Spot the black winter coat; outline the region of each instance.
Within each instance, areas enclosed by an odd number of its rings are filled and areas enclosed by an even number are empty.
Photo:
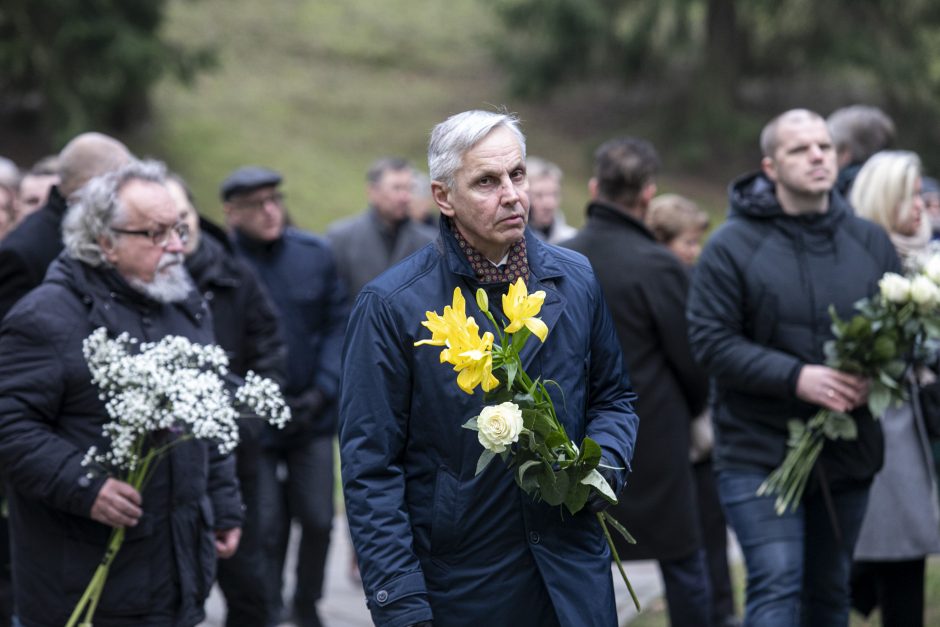
[[[281,337],[276,312],[256,274],[246,261],[236,256],[226,235],[218,227],[204,219],[200,219],[201,235],[198,246],[186,260],[186,267],[211,311],[216,342],[225,349],[229,359],[230,371],[243,378],[249,370],[283,385],[286,377],[286,347]],[[260,436],[265,423],[259,418],[243,418],[240,422],[240,442],[237,453],[238,477],[245,477],[256,473],[257,455],[260,449]]]
[[[213,342],[210,316],[195,292],[187,301],[174,305],[160,305],[133,290],[112,270],[92,268],[62,255],[50,268],[46,281],[14,306],[0,329],[0,459],[8,474],[13,576],[18,617],[26,627],[64,625],[105,551],[111,528],[90,519],[90,508],[107,476],[80,464],[89,446],[107,447],[101,431],[107,416],[82,354],[82,342],[96,327],[105,326],[113,334],[125,331],[143,341],[154,341],[168,334],[179,334],[201,343]],[[213,583],[216,557],[213,531],[241,525],[241,505],[232,457],[219,455],[216,445],[192,441],[178,445],[160,462],[142,495],[144,514],[137,526],[130,528],[112,567],[94,619],[96,627],[127,626],[162,627],[195,625],[204,618],[203,603]]]
[[[336,402],[338,397],[341,353],[348,312],[346,291],[339,277],[336,263],[329,245],[321,238],[289,226],[280,239],[270,242],[260,242],[237,232],[233,241],[237,253],[247,260],[257,273],[277,311],[280,331],[287,348],[287,382],[284,390],[292,411],[292,420],[282,432],[271,427],[266,428],[264,445],[274,448],[287,448],[301,444],[316,436],[333,436],[336,432]]]
[[[691,554],[700,544],[696,514],[693,477],[689,456],[691,419],[703,409],[707,395],[707,379],[693,359],[687,342],[685,307],[688,288],[688,271],[674,255],[658,242],[641,222],[610,205],[595,201],[587,207],[587,223],[577,236],[561,245],[577,250],[589,258],[610,308],[626,365],[638,397],[636,408],[640,421],[631,475],[618,505],[611,510],[638,540],[635,546],[618,541],[618,551],[623,559],[674,559]]]
[[[854,302],[877,291],[877,282],[886,271],[901,271],[897,255],[885,231],[877,224],[855,217],[840,194],[832,192],[826,213],[797,216],[785,215],[776,198],[773,183],[760,173],[741,177],[730,186],[730,219],[711,237],[695,269],[688,309],[690,340],[694,353],[717,384],[717,400],[713,419],[716,430],[715,469],[770,471],[781,463],[786,453],[788,419],[809,419],[819,408],[796,398],[796,381],[803,365],[825,363],[823,344],[832,337],[828,308],[832,304],[842,318],[852,315]],[[883,438],[880,426],[864,408],[854,411],[859,430],[858,441],[826,441],[820,461],[830,484],[868,482],[883,464]]]
[[[66,201],[59,191],[58,186],[53,186],[46,204],[37,211],[30,215],[0,243],[0,320],[4,317],[17,301],[41,283],[49,266],[62,250],[61,226],[67,207]]]

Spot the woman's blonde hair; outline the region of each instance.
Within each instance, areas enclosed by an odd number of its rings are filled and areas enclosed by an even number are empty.
[[[915,153],[907,151],[883,151],[875,154],[866,162],[859,172],[852,186],[849,199],[858,216],[879,224],[890,233],[897,233],[897,227],[908,220],[913,209],[916,180],[921,176],[921,161]]]
[[[699,208],[696,203],[685,197],[675,194],[663,194],[652,198],[646,216],[646,223],[656,239],[661,243],[668,244],[682,233],[689,230],[699,230],[703,231],[709,227],[709,217],[707,213]]]

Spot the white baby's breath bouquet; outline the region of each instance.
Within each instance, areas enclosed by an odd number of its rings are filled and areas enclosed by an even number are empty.
[[[157,463],[172,447],[190,439],[211,440],[223,454],[233,451],[239,442],[238,428],[239,408],[247,409],[250,415],[265,418],[273,425],[283,427],[290,418],[290,412],[276,383],[249,371],[243,382],[229,373],[226,353],[220,346],[196,344],[181,336],[167,336],[155,343],[140,343],[125,332],[110,340],[106,328],[95,329],[83,342],[83,353],[94,383],[98,388],[110,420],[103,427],[103,433],[110,441],[110,449],[99,451],[95,446],[89,449],[83,462],[86,466],[97,464],[106,467],[110,473],[131,485],[139,492],[145,487]],[[66,625],[90,626],[112,562],[123,541],[125,528],[112,529],[105,555]]]
[[[842,320],[830,306],[834,338],[825,344],[826,364],[837,370],[869,378],[870,388],[867,405],[874,418],[881,418],[889,407],[899,405],[908,399],[903,380],[911,365],[928,361],[940,336],[940,254],[935,254],[914,265],[907,276],[888,272],[879,280],[879,293],[854,304],[856,312],[849,320]],[[757,495],[776,495],[775,510],[781,515],[789,508],[792,512],[799,506],[811,472],[827,440],[857,440],[857,426],[851,414],[821,409],[807,422],[794,419],[789,422],[788,452],[782,464],[772,472],[759,488]]]
[[[522,490],[552,506],[562,506],[573,515],[584,508],[593,493],[613,504],[618,503],[614,491],[599,469],[618,470],[602,463],[600,446],[588,436],[578,445],[571,440],[557,416],[548,388],[554,381],[531,378],[522,367],[520,352],[532,334],[544,343],[549,330],[538,316],[545,298],[544,290],[529,294],[521,277],[502,297],[502,312],[507,319],[500,325],[490,311],[487,293],[481,288],[476,291],[476,304],[499,335],[499,343],[490,331],[481,334],[474,317],[466,315],[466,301],[459,286],[454,289],[452,303],[439,314],[429,310],[422,324],[432,332],[432,337],[414,344],[442,347],[439,361],[452,364],[461,390],[471,395],[478,385],[483,389],[487,405],[463,427],[475,431],[483,449],[475,469],[478,475],[497,457],[501,458]],[[638,610],[639,602],[623,568],[608,528],[613,527],[630,543],[636,542],[625,528],[606,510],[595,513],[618,568]]]

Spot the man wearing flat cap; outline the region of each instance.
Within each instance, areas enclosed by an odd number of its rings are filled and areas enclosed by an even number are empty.
[[[246,166],[233,171],[221,184],[220,191],[227,224],[231,228],[236,251],[253,265],[270,295],[279,316],[284,342],[288,348],[288,375],[285,391],[293,416],[290,427],[282,431],[268,430],[262,440],[263,449],[258,469],[260,528],[269,586],[270,623],[278,623],[281,604],[281,577],[290,518],[297,518],[303,531],[298,557],[297,586],[293,602],[293,620],[301,627],[319,627],[316,603],[320,597],[333,513],[333,440],[336,430],[336,401],[338,393],[342,340],[347,316],[345,290],[339,278],[334,257],[325,240],[289,225],[279,173],[262,167]],[[287,482],[281,483],[279,468],[286,469]]]

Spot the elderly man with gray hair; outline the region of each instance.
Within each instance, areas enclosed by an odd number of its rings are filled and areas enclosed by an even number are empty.
[[[111,336],[126,332],[139,341],[157,341],[167,335],[181,335],[204,345],[214,341],[208,308],[194,290],[182,264],[187,231],[175,203],[164,186],[163,164],[134,162],[88,182],[63,221],[65,250],[51,266],[44,282],[15,305],[0,327],[0,460],[8,480],[15,604],[19,622],[26,627],[65,624],[106,549],[111,528],[126,528],[125,542],[113,563],[95,615],[95,625],[186,626],[198,624],[204,618],[203,603],[214,580],[215,558],[232,556],[238,544],[242,514],[233,460],[202,441],[180,442],[156,467],[143,493],[113,477],[105,467],[83,464],[86,450],[93,445],[103,448],[102,426],[109,418],[83,358],[82,342],[95,328],[106,327]]]
[[[523,351],[523,364],[530,376],[555,380],[554,403],[568,434],[578,442],[587,435],[599,443],[612,471],[610,479],[615,492],[622,488],[633,451],[637,425],[632,392],[622,366],[621,353],[601,291],[587,260],[579,254],[544,244],[526,228],[529,205],[524,139],[514,115],[471,110],[448,118],[432,131],[428,155],[433,194],[442,215],[437,240],[363,287],[347,328],[340,406],[340,441],[347,514],[373,622],[379,626],[433,625],[615,626],[617,622],[608,548],[595,515],[587,508],[572,516],[531,498],[516,486],[511,472],[500,462],[475,473],[481,449],[475,434],[461,426],[481,411],[484,401],[481,389],[470,395],[457,388],[452,370],[440,364],[437,351],[414,349],[414,343],[429,336],[421,323],[428,309],[441,310],[459,287],[469,304],[478,287],[488,291],[490,306],[498,306],[510,282],[525,281],[530,292],[544,290],[546,297],[539,316],[549,329],[546,343],[534,343]],[[495,331],[482,315],[474,315],[482,331]],[[598,512],[607,501],[590,504]]]

